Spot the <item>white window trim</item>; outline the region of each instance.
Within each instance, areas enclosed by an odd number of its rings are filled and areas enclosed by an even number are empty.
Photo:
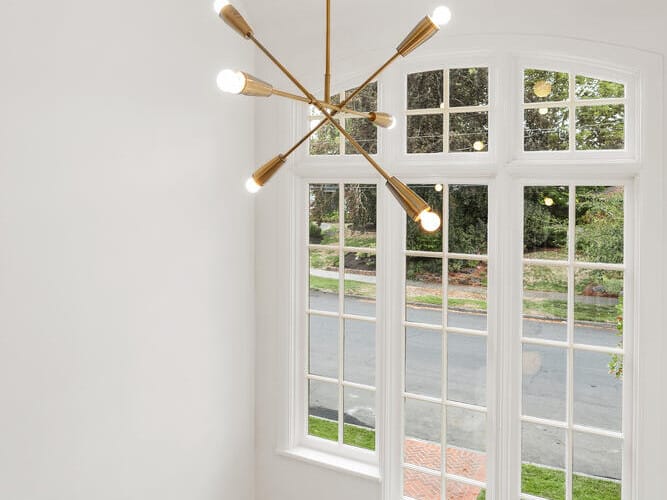
[[[491,113],[488,158],[473,165],[469,159],[483,154],[465,154],[466,160],[448,157],[419,162],[419,166],[401,157],[393,141],[381,147],[383,133],[379,134],[378,160],[381,164],[391,158],[392,173],[409,182],[425,181],[446,177],[458,183],[461,175],[474,179],[489,179],[490,229],[489,259],[515,279],[521,275],[521,237],[517,229],[494,235],[499,219],[520,221],[520,206],[497,193],[510,193],[509,199],[522,199],[518,188],[525,182],[575,183],[633,181],[635,241],[634,250],[635,276],[625,282],[635,287],[636,307],[625,314],[633,317],[636,330],[633,353],[632,369],[624,374],[636,385],[632,397],[632,419],[623,419],[631,429],[626,438],[631,447],[632,460],[624,464],[624,499],[659,498],[662,493],[661,477],[666,461],[655,441],[662,438],[661,410],[663,346],[657,335],[663,327],[662,279],[664,267],[662,251],[663,212],[655,209],[663,206],[662,60],[656,54],[578,40],[543,37],[508,36],[447,39],[448,51],[438,45],[420,55],[421,61],[450,61],[453,53],[471,53],[470,47],[495,47],[489,62]],[[574,61],[582,67],[580,74],[602,77],[604,66],[634,76],[636,91],[629,99],[626,111],[634,109],[636,138],[628,140],[630,155],[613,161],[580,152],[570,158],[548,153],[538,160],[518,154],[516,145],[523,137],[517,133],[522,101],[517,99],[515,90],[523,88],[518,67],[527,42],[535,54],[548,54],[556,61]],[[489,389],[488,402],[491,428],[506,428],[508,432],[497,435],[487,453],[498,456],[488,471],[487,483],[496,486],[497,499],[518,498],[520,459],[516,444],[520,441],[519,418],[506,408],[519,408],[520,366],[512,355],[507,355],[495,369],[494,385],[501,388],[514,380],[515,388],[501,400],[493,399],[497,392]],[[297,449],[295,407],[295,369],[300,363],[296,348],[294,298],[296,280],[304,278],[296,272],[297,239],[300,225],[295,218],[294,203],[283,204],[282,218],[290,221],[291,232],[279,235],[279,262],[291,262],[277,273],[289,291],[276,305],[286,307],[290,314],[283,316],[278,328],[289,349],[289,375],[285,388],[290,394],[280,451],[295,454]],[[384,331],[391,341],[379,346],[378,367],[385,379],[378,377],[378,431],[400,424],[400,405],[393,394],[385,394],[381,386],[401,388],[401,369],[391,369],[402,365],[400,339],[394,330],[401,327],[400,319],[378,313],[378,330],[383,320],[393,329]],[[302,186],[311,179],[352,182],[373,180],[362,158],[342,165],[340,160],[326,164],[301,161],[298,156],[279,186],[279,195],[289,197],[305,192]],[[378,441],[378,464],[384,499],[394,500],[390,493],[396,490],[399,450],[403,444],[395,440],[401,433],[395,432]],[[407,64],[397,66],[385,76],[378,102],[386,101],[387,110],[403,110],[402,76],[412,71]],[[504,326],[520,319],[518,290],[508,284],[501,286],[497,306]],[[512,339],[507,336],[495,339],[490,334],[488,348],[490,360],[495,348],[512,354]],[[378,220],[404,216],[393,201],[378,209]],[[388,227],[380,237],[388,251],[400,236],[400,229]],[[501,116],[517,116],[513,135],[498,122]],[[385,266],[400,265],[400,257],[389,251],[384,254]],[[493,240],[506,249],[513,249],[510,256],[490,246]],[[390,280],[387,284],[388,293],[398,293],[398,284]],[[378,200],[389,200],[386,190],[379,189]],[[304,128],[295,126],[293,135],[297,137]],[[470,58],[468,66],[482,65]],[[494,450],[503,450],[502,457]]]

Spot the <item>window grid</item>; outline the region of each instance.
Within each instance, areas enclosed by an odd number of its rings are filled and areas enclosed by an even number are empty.
[[[337,377],[333,378],[311,374],[309,361],[305,367],[305,388],[307,392],[305,400],[306,406],[305,417],[310,417],[310,404],[309,381],[317,381],[337,385],[338,391],[338,404],[337,408],[338,420],[338,433],[337,444],[341,446],[352,447],[344,442],[345,414],[345,388],[369,391],[376,395],[376,386],[350,382],[345,379],[345,330],[346,320],[360,321],[377,324],[376,317],[350,314],[345,312],[345,252],[362,252],[377,255],[377,248],[365,247],[355,247],[345,246],[345,188],[350,184],[336,183],[338,190],[338,211],[339,215],[338,244],[332,245],[312,244],[308,242],[308,255],[311,250],[333,250],[338,252],[338,311],[334,312],[317,310],[307,306],[306,311],[308,318],[315,316],[333,318],[338,319],[338,336],[337,340],[338,356]],[[377,434],[376,432],[373,453],[377,453]],[[305,427],[307,435],[309,426],[307,422]],[[310,344],[310,334],[306,341]],[[377,187],[373,183],[367,185]],[[374,335],[377,339],[377,330]],[[307,284],[307,290],[311,286]],[[307,352],[311,351],[309,346]],[[309,280],[310,273],[307,274]]]
[[[475,106],[450,106],[450,68],[442,69],[443,77],[443,89],[442,102],[440,108],[410,109],[405,109],[406,123],[406,133],[408,129],[407,124],[407,117],[412,116],[443,115],[443,128],[442,132],[443,140],[443,149],[442,153],[450,153],[449,139],[450,119],[452,114],[480,112],[486,112],[488,116],[490,108],[487,94],[487,104]],[[488,150],[488,144],[485,144],[483,151]],[[407,142],[407,134],[404,141]],[[421,154],[419,153],[408,153],[409,154]]]
[[[520,409],[520,419],[522,423],[537,424],[566,431],[565,456],[565,500],[573,500],[574,450],[574,432],[623,440],[624,433],[575,424],[574,419],[574,355],[578,350],[612,355],[617,354],[623,356],[626,349],[575,343],[575,271],[582,268],[599,270],[624,271],[628,268],[625,264],[589,263],[576,260],[576,184],[570,183],[568,187],[568,233],[567,237],[568,253],[566,261],[522,258],[523,265],[536,263],[544,266],[566,267],[568,284],[567,299],[567,341],[561,341],[538,339],[523,336],[523,321],[521,321],[521,345],[527,345],[563,348],[567,350],[566,401],[566,422],[525,415]],[[525,500],[546,500],[542,497],[521,492],[520,499]],[[522,303],[524,294],[524,287],[522,287]]]
[[[440,482],[441,500],[447,500],[447,482],[452,481],[486,490],[486,483],[447,472],[447,408],[457,408],[487,415],[488,409],[484,406],[469,404],[448,399],[448,353],[447,342],[449,333],[488,338],[488,322],[486,330],[473,330],[448,326],[449,275],[449,260],[465,260],[489,262],[488,254],[462,254],[449,252],[449,199],[450,185],[443,182],[443,200],[442,235],[443,252],[437,252],[406,250],[404,230],[403,259],[414,256],[442,259],[443,265],[442,293],[443,301],[441,325],[437,325],[408,321],[406,317],[406,277],[404,272],[402,285],[404,302],[402,307],[403,357],[405,371],[405,359],[406,333],[408,328],[417,328],[440,332],[442,339],[441,362],[441,394],[440,398],[411,393],[406,390],[404,381],[402,391],[403,406],[401,452],[403,469],[439,478]],[[405,403],[409,400],[426,402],[441,405],[440,440],[440,471],[433,470],[405,461],[405,442],[407,437],[405,431]],[[402,499],[407,500],[415,500],[405,494],[405,486],[401,478]],[[488,419],[485,419],[485,426],[488,437]]]
[[[576,91],[576,78],[577,74],[573,72],[568,72],[568,99],[558,101],[526,102],[522,97],[522,114],[524,122],[525,120],[525,110],[535,110],[557,108],[568,109],[568,150],[560,150],[569,152],[578,151],[586,151],[586,149],[577,149],[576,144],[577,122],[577,110],[586,107],[592,107],[610,105],[623,105],[625,108],[627,101],[627,88],[623,98],[588,98],[590,99],[577,98]],[[602,149],[599,151],[621,151],[627,148],[627,127],[624,119],[624,147],[620,149]],[[525,71],[533,68],[524,68],[522,72],[521,79],[524,85]],[[555,152],[550,150],[531,150],[527,151],[523,150],[527,152],[540,152],[544,151]],[[525,133],[525,123],[522,132],[522,137]]]

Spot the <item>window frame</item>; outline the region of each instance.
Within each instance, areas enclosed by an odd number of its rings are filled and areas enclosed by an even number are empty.
[[[624,481],[623,500],[649,498],[660,491],[657,479],[664,459],[650,448],[660,428],[659,416],[638,409],[648,404],[655,409],[660,392],[660,345],[650,332],[662,324],[661,282],[663,266],[659,246],[650,244],[656,225],[662,233],[663,213],[650,210],[664,198],[661,170],[662,124],[656,102],[662,94],[662,65],[656,56],[643,52],[578,41],[537,37],[536,52],[568,54],[561,57],[527,57],[521,50],[522,36],[500,44],[489,64],[489,153],[464,154],[465,162],[453,157],[456,153],[427,155],[428,159],[409,159],[388,142],[383,148],[383,132],[378,134],[378,161],[394,160],[392,172],[408,183],[429,182],[445,176],[457,184],[483,179],[489,184],[489,259],[497,261],[496,271],[489,270],[489,279],[498,283],[499,298],[493,307],[489,289],[489,306],[505,312],[499,315],[500,330],[510,331],[521,314],[519,297],[511,282],[521,284],[522,237],[516,226],[499,235],[498,220],[522,221],[520,206],[507,200],[522,199],[522,183],[575,184],[601,184],[630,183],[626,205],[634,204],[633,216],[625,222],[634,225],[633,274],[625,277],[628,295],[636,291],[635,305],[626,305],[626,315],[633,320],[636,334],[629,359],[643,358],[644,363],[628,362],[625,375],[632,383],[635,391],[624,400],[623,422],[629,429],[625,437],[627,459],[623,465]],[[576,65],[575,73],[623,82],[626,86],[626,150],[622,156],[618,151],[575,151],[575,155],[562,155],[557,152],[530,152],[530,156],[518,152],[517,144],[523,150],[523,60],[530,67],[550,69],[546,61],[562,62],[555,69],[565,71],[565,64]],[[518,415],[521,374],[510,334],[494,338],[489,320],[488,360],[502,351],[507,354],[487,369],[497,390],[487,385],[488,427],[507,429],[506,433],[488,437],[487,453],[498,457],[489,464],[487,484],[496,488],[497,498],[519,498],[520,468],[520,422]],[[301,329],[295,319],[295,282],[308,283],[296,264],[299,235],[308,225],[298,223],[303,214],[294,217],[295,205],[290,204],[288,217],[293,220],[286,257],[291,263],[290,294],[282,304],[291,304],[291,318],[284,334],[290,339],[288,391],[290,398],[284,438],[278,452],[376,480],[382,479],[383,499],[394,500],[391,492],[396,492],[396,449],[401,447],[394,433],[378,437],[378,463],[369,464],[324,453],[309,455],[298,435],[294,407],[295,369],[303,360],[296,348]],[[378,291],[377,325],[389,340],[383,345],[377,344],[377,433],[401,423],[400,410],[388,388],[402,387],[400,378],[391,367],[402,365],[394,329],[403,327],[395,312],[381,313],[379,300],[393,301],[401,286],[390,276],[386,276],[386,297]],[[329,162],[296,161],[283,191],[299,201],[308,182],[366,182],[376,180],[370,167],[358,168],[364,158],[342,163],[336,154],[335,167]],[[378,87],[378,102],[396,103],[396,93],[404,100],[406,75],[415,71],[415,66],[434,67],[434,58],[446,55],[465,60],[465,67],[482,66],[467,50],[468,44],[454,43],[448,53],[433,51],[416,63],[399,65]],[[400,234],[395,227],[380,228],[390,219],[405,216],[380,184],[378,191],[378,271],[401,263],[392,249]],[[516,117],[515,126],[504,130],[498,124],[500,115]],[[512,380],[517,386],[500,401],[498,389]],[[623,65],[629,70],[591,60],[592,55]],[[405,122],[401,119],[394,133],[405,137]],[[627,81],[605,74],[605,70],[627,75]],[[489,46],[488,38],[480,38],[478,46]],[[298,126],[293,136],[301,136]],[[503,250],[492,247],[495,241]]]

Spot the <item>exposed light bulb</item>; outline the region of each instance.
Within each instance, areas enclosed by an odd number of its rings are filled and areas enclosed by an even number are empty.
[[[257,183],[253,177],[249,177],[251,178],[248,178],[245,184],[245,188],[249,193],[254,194],[258,192],[261,188],[262,186]]]
[[[392,116],[391,121],[391,125],[386,129],[390,130],[395,128],[397,124],[397,122],[396,118]]]
[[[217,86],[221,91],[234,94],[238,94],[242,92],[246,84],[246,78],[243,72],[226,69],[220,72],[217,77]]]
[[[436,25],[441,26],[448,24],[451,19],[452,14],[449,8],[445,6],[440,6],[435,9],[430,17],[431,19]]]
[[[443,186],[442,184],[436,184],[434,188],[436,192],[442,192],[444,187]]]
[[[230,3],[229,1],[225,0],[215,0],[214,5],[214,10],[217,15],[219,15],[223,8]]]
[[[550,207],[554,205],[554,201],[553,199],[549,197],[545,197],[544,200],[544,204],[549,207]]]
[[[533,88],[533,92],[537,97],[544,98],[550,95],[552,91],[552,84],[545,80],[539,80],[534,83]]]
[[[476,151],[482,151],[485,147],[485,145],[483,141],[475,141],[473,144],[473,149]]]
[[[429,210],[425,210],[420,213],[419,218],[420,223],[423,229],[428,232],[434,232],[440,227],[441,221],[440,217],[435,213]]]
[[[539,112],[540,115],[544,115],[548,114],[549,110],[548,108],[539,108],[538,112]]]

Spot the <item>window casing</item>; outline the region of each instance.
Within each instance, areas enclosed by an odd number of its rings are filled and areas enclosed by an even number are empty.
[[[489,495],[495,492],[495,498],[505,498],[503,491],[512,491],[520,495],[521,428],[520,399],[522,372],[504,366],[521,364],[521,338],[514,336],[521,322],[520,299],[510,299],[515,294],[521,294],[522,236],[516,228],[521,226],[523,187],[543,184],[575,186],[608,185],[622,186],[625,191],[626,241],[631,243],[637,186],[634,182],[635,169],[631,166],[618,169],[610,183],[606,161],[617,162],[636,152],[635,119],[626,120],[625,147],[623,151],[604,151],[602,155],[590,156],[587,151],[568,151],[568,158],[581,157],[583,162],[593,161],[575,173],[566,167],[559,172],[544,168],[544,163],[536,163],[533,169],[519,163],[508,166],[509,178],[499,170],[472,176],[449,166],[414,169],[414,164],[396,171],[408,183],[434,183],[436,179],[450,185],[485,184],[489,186],[489,209],[511,216],[503,223],[499,214],[491,214],[489,220],[489,262],[499,255],[500,247],[513,250],[494,271],[489,270],[489,286],[494,283],[495,290],[489,290],[489,346],[487,351],[488,371],[487,380],[489,417],[486,429],[493,428],[503,419],[514,428],[503,435],[487,435]],[[401,487],[393,483],[400,470],[396,455],[396,428],[390,425],[397,422],[394,404],[405,382],[388,373],[402,364],[403,360],[389,354],[382,344],[395,334],[396,314],[392,309],[399,303],[403,292],[394,278],[387,276],[388,292],[378,294],[378,324],[390,323],[384,327],[378,326],[378,363],[392,368],[378,367],[378,454],[386,457],[383,475],[387,478],[386,499],[400,498]],[[628,459],[623,461],[623,498],[634,498],[633,443],[633,411],[635,396],[632,389],[634,367],[632,342],[627,342],[624,348],[626,374],[624,378],[623,429],[623,456]],[[400,231],[389,229],[391,225],[404,216],[378,186],[378,204],[385,207],[378,211],[378,224],[386,228],[378,230],[378,240],[386,243],[386,255],[378,260],[378,275],[393,268],[388,264],[400,262]],[[625,257],[625,314],[630,318],[635,307],[631,277],[637,272],[631,266],[635,250],[627,247]],[[302,172],[299,187],[301,194],[308,184],[336,180],[336,175],[329,172],[324,176],[317,177]],[[504,134],[518,144],[523,144],[523,119]],[[626,103],[633,103],[636,86],[626,74]],[[510,394],[505,394],[500,380],[512,380]],[[631,337],[634,326],[629,322],[625,328],[626,341]],[[388,456],[384,444],[394,442],[394,455]],[[521,82],[523,74],[516,70],[514,82]],[[556,166],[563,159],[556,154],[551,159]],[[454,172],[444,177],[436,177],[438,171]],[[545,152],[538,161],[543,162],[553,153]],[[626,110],[635,116],[632,105],[626,104]],[[594,74],[594,69],[587,72],[574,72],[578,74]],[[520,101],[515,108],[517,112],[523,109]],[[513,460],[500,460],[509,453]],[[389,410],[382,412],[383,399]],[[373,177],[359,177],[368,183]],[[489,105],[493,113],[494,105],[492,101]],[[491,155],[495,157],[492,141]],[[498,401],[508,396],[502,404]]]

